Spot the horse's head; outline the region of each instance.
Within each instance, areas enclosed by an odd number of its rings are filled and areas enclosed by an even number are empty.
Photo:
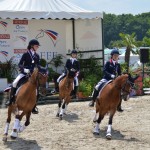
[[[129,95],[131,91],[134,87],[134,82],[138,77],[139,76],[133,77],[129,74],[125,74],[124,76],[125,76],[123,80],[124,81],[122,85],[121,92],[122,100],[123,98],[126,102],[129,98]]]
[[[40,67],[39,70],[37,78],[38,84],[38,85],[40,88],[40,90],[41,94],[45,95],[46,93],[46,84],[48,77],[48,73],[47,69]]]
[[[74,78],[76,76],[77,70],[76,70],[72,68],[73,69],[68,70],[68,74],[67,72],[68,78]]]

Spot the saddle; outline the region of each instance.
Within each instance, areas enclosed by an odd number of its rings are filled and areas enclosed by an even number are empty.
[[[17,84],[16,88],[18,89],[20,87],[28,81],[29,77],[27,76],[25,76],[21,78]]]
[[[105,86],[112,82],[112,80],[108,80],[110,81],[105,81],[101,83],[98,89],[99,95],[100,95]]]

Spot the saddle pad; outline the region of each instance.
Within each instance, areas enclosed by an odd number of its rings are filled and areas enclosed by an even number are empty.
[[[112,80],[108,80],[110,81],[104,83],[99,92],[99,96],[98,94],[99,97],[101,93],[105,86],[112,82]]]

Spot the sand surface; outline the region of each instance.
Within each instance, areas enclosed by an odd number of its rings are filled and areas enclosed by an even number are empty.
[[[121,150],[150,150],[150,96],[140,96],[135,98],[131,98],[126,102],[123,101],[122,108],[123,106],[124,112],[122,113],[116,112],[113,121],[112,140],[108,140],[105,138],[106,132],[106,128],[108,120],[108,116],[105,117],[100,126],[100,135],[93,135],[93,129],[95,124],[92,121],[96,109],[88,107],[88,102],[78,102],[70,103],[68,107],[67,115],[61,120],[55,117],[57,110],[57,104],[39,105],[39,115],[32,114],[31,119],[31,123],[24,132],[20,133],[19,132],[19,136],[16,140],[12,140],[8,135],[8,140],[5,144],[2,140],[7,114],[7,108],[1,108],[0,111],[0,150]],[[10,127],[9,133],[10,135],[13,126],[14,116],[12,116],[12,121]],[[25,118],[21,121],[24,123]]]

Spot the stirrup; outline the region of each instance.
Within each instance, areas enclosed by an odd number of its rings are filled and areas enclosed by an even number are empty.
[[[11,104],[10,100],[7,100],[5,104],[6,106],[10,106]]]

